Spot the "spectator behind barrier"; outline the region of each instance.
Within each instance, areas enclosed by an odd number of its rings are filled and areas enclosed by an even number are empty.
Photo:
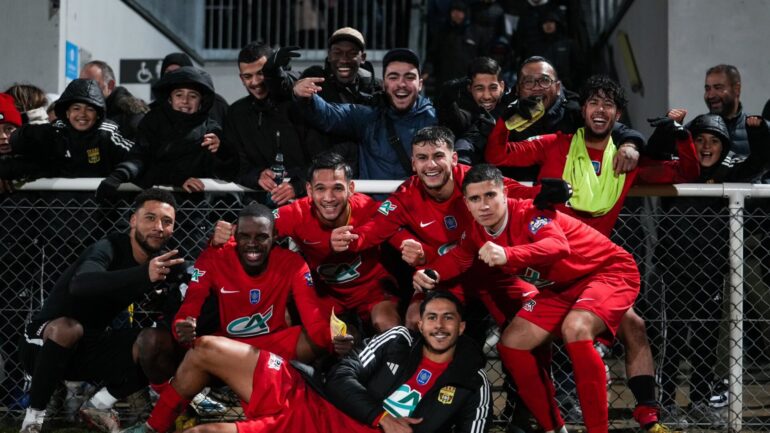
[[[325,78],[303,78],[294,85],[294,94],[299,100],[298,105],[310,124],[326,132],[344,135],[359,142],[359,170],[361,179],[403,179],[412,173],[410,158],[412,137],[416,130],[436,123],[435,111],[429,100],[419,94],[422,88],[419,57],[412,51],[405,48],[396,48],[387,52],[383,59],[384,91],[384,100],[373,107],[357,104],[346,104],[328,103],[317,95]]]
[[[314,77],[321,77],[325,79],[318,94],[324,101],[332,103],[345,103],[371,105],[374,103],[373,96],[376,92],[382,92],[382,80],[376,78],[372,64],[366,60],[365,43],[364,37],[358,30],[348,27],[344,27],[335,31],[329,39],[327,55],[324,66],[311,66],[302,72],[301,78]],[[357,143],[342,135],[330,134],[314,127],[311,131],[311,139],[315,142],[313,146],[324,150],[329,149],[342,155],[353,170],[353,177],[358,179],[359,173],[358,167],[359,149]]]
[[[269,45],[261,43],[250,43],[240,51],[237,63],[242,84],[249,94],[231,105],[226,118],[223,144],[238,151],[240,167],[238,171],[237,182],[245,187],[265,190],[270,194],[270,199],[274,205],[282,205],[293,199],[304,195],[306,170],[313,156],[307,147],[307,129],[298,121],[302,116],[298,113],[291,100],[291,88],[296,80],[294,76],[285,71],[292,57],[298,57],[297,47],[284,47],[274,52]],[[282,154],[285,173],[275,173],[270,167],[275,163],[278,152]],[[276,183],[277,177],[283,181]]]
[[[46,107],[48,106],[48,98],[43,90],[33,85],[15,83],[4,92],[14,97],[16,107],[21,114],[23,124],[42,124],[49,123]]]
[[[95,80],[98,84],[106,103],[106,118],[116,123],[119,127],[121,135],[133,141],[135,139],[138,126],[145,113],[149,111],[147,104],[142,100],[133,96],[125,87],[117,86],[114,71],[106,62],[95,60],[84,65],[80,73],[80,78]]]
[[[208,116],[214,100],[214,88],[210,77],[205,71],[192,67],[186,66],[167,74],[152,87],[159,100],[140,123],[136,142],[125,162],[121,163],[99,186],[97,196],[104,198],[112,197],[121,183],[132,182],[143,187],[155,185],[170,185],[180,187],[188,193],[203,191],[205,187],[200,178],[224,177],[229,165],[233,160],[231,151],[220,145],[221,127]]]
[[[105,103],[97,84],[94,80],[76,79],[69,84],[56,104],[55,109],[58,120],[54,124],[24,125],[13,134],[10,141],[12,152],[23,157],[5,161],[0,166],[0,179],[13,179],[47,177],[105,177],[121,162],[125,159],[134,143],[120,135],[117,124],[105,119]]]
[[[528,46],[526,52],[522,53],[525,57],[538,55],[548,59],[558,73],[563,84],[568,88],[576,88],[582,81],[582,74],[583,68],[582,61],[577,44],[567,34],[563,16],[559,10],[546,11],[541,17],[540,22],[541,35],[535,44]]]
[[[4,161],[9,160],[13,158],[10,142],[10,138],[13,132],[22,125],[22,117],[15,105],[13,96],[3,93],[0,96],[0,166],[4,165]],[[6,179],[0,176],[0,194],[13,191],[11,179]]]

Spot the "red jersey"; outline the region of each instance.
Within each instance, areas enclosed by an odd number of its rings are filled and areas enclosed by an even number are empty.
[[[495,128],[489,137],[485,152],[485,158],[489,163],[499,166],[516,166],[525,167],[535,165],[541,166],[538,178],[562,178],[573,134],[557,133],[531,137],[523,142],[507,142],[508,132],[502,119],[498,119]],[[643,159],[635,169],[627,173],[622,192],[614,207],[604,215],[595,217],[587,213],[574,210],[560,204],[557,209],[578,218],[608,237],[614,226],[630,188],[635,182],[651,184],[664,184],[692,182],[697,180],[700,172],[700,166],[693,142],[689,139],[676,141],[680,160],[660,161]],[[600,167],[604,151],[588,148],[588,153],[598,174],[604,169],[612,170],[612,167]]]
[[[380,252],[378,247],[359,252],[349,251],[338,253],[332,251],[329,240],[333,229],[322,225],[316,214],[311,198],[306,197],[274,210],[275,226],[279,236],[288,236],[292,237],[310,266],[319,294],[330,294],[336,297],[344,297],[362,286],[387,278],[392,278],[380,263]],[[378,203],[367,195],[354,193],[349,200],[351,211],[348,224],[356,226],[371,220],[372,215],[377,211]]]
[[[235,243],[230,242],[220,247],[210,247],[204,250],[196,261],[192,276],[183,302],[175,317],[175,321],[190,317],[197,318],[205,299],[210,295],[218,297],[220,324],[219,334],[235,339],[259,336],[288,328],[285,318],[287,302],[290,294],[294,297],[303,324],[313,342],[320,347],[328,347],[330,343],[329,321],[319,312],[319,303],[307,265],[299,255],[279,247],[273,247],[267,259],[267,267],[260,275],[251,276],[245,272],[238,258]]]
[[[543,290],[558,291],[610,264],[624,264],[628,270],[638,273],[634,259],[629,253],[589,226],[570,216],[560,212],[537,210],[530,200],[507,199],[508,214],[506,225],[498,236],[491,236],[485,228],[476,223],[466,231],[459,247],[430,265],[442,279],[453,278],[469,268],[478,255],[479,250],[488,240],[505,248],[508,262],[500,268],[505,272],[511,273]]]
[[[430,196],[416,175],[410,177],[386,200],[381,204],[375,217],[363,225],[356,227],[352,232],[359,235],[359,239],[350,244],[350,251],[361,251],[384,242],[405,227],[421,242],[428,262],[432,261],[439,256],[444,255],[456,245],[462,233],[474,222],[464,202],[461,187],[465,174],[471,167],[458,164],[453,170],[454,190],[450,198],[439,203]],[[509,197],[520,198],[533,198],[540,188],[527,187],[507,178],[505,182]],[[412,238],[403,233],[402,238]]]

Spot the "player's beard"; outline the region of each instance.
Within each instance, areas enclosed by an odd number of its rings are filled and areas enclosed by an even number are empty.
[[[147,238],[143,235],[137,230],[135,230],[134,238],[137,243],[143,251],[149,255],[152,255],[159,252],[165,244],[165,240],[158,248],[154,247],[147,242]]]
[[[601,141],[607,138],[611,133],[613,127],[608,127],[606,132],[597,134],[590,128],[585,128],[584,130],[585,138],[584,136],[585,141],[590,141],[594,142],[597,141]]]

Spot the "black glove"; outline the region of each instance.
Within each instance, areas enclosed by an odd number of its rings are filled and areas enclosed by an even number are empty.
[[[301,56],[297,51],[301,48],[297,46],[289,46],[285,47],[282,47],[275,51],[268,59],[263,69],[265,75],[275,74],[279,68],[286,68],[289,64],[292,58],[297,58]]]
[[[532,118],[532,112],[540,100],[537,96],[533,98],[520,98],[510,103],[505,109],[502,114],[503,119],[508,119],[514,115],[517,114],[523,118],[529,120]]]
[[[438,276],[435,271],[436,270],[430,269],[425,269],[424,272],[425,275],[435,281],[437,281],[438,280]]]
[[[113,199],[117,196],[117,191],[122,182],[121,179],[111,175],[105,178],[99,185],[96,191],[95,196],[97,200],[103,201]]]
[[[447,107],[453,103],[459,101],[462,90],[467,88],[467,87],[470,82],[467,78],[457,78],[445,82],[441,85],[436,102],[438,106]]]
[[[541,190],[535,198],[533,203],[536,208],[540,210],[549,209],[553,210],[553,205],[566,203],[572,196],[573,191],[571,185],[562,179],[556,178],[544,178],[540,180],[541,186]]]
[[[656,128],[660,128],[661,130],[673,135],[677,140],[683,140],[688,138],[689,134],[687,130],[680,124],[667,116],[662,116],[655,118],[648,118],[647,120],[650,126]]]

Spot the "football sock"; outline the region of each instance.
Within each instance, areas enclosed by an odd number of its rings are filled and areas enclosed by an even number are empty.
[[[160,397],[155,406],[147,422],[148,425],[157,432],[161,433],[165,433],[169,431],[173,428],[175,420],[185,409],[191,401],[182,397],[173,386],[167,386],[160,395]]]
[[[50,339],[44,342],[37,356],[30,389],[30,407],[34,409],[42,410],[46,408],[51,397],[56,388],[63,380],[67,364],[69,360],[74,352],[74,348],[67,348],[62,346]]]
[[[589,433],[607,433],[609,424],[608,417],[608,405],[606,385],[606,374],[603,361],[595,349],[591,340],[566,343],[566,348],[573,365],[574,376],[580,405],[583,412],[584,424]]]

